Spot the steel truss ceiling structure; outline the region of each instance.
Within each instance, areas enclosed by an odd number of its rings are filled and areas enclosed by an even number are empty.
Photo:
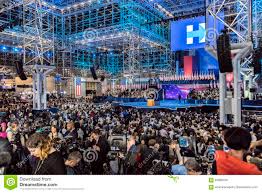
[[[262,41],[262,0],[253,0],[252,2],[252,6],[253,18],[252,16],[253,24],[253,30],[254,46],[256,49],[259,45],[259,41]]]
[[[207,17],[211,16],[215,18],[220,22],[228,29],[230,33],[231,43],[236,45],[251,42],[252,40],[252,23],[251,16],[252,10],[251,1],[249,0],[207,0],[208,7],[207,8]],[[241,65],[241,74],[244,76],[252,76],[253,71],[250,65],[251,61],[252,55],[247,56],[249,57],[244,58],[240,65]],[[208,23],[208,28],[215,28],[215,26],[211,26]],[[216,38],[216,36],[213,37]],[[215,21],[214,24],[215,25]]]
[[[18,25],[11,28],[7,28],[0,32],[0,44],[16,48],[24,48],[26,51],[26,61],[30,61],[30,57],[38,55],[42,57],[41,63],[46,62],[55,64],[58,70],[57,71],[65,76],[70,74],[71,68],[80,69],[88,69],[94,65],[99,65],[101,69],[112,74],[141,72],[147,69],[155,69],[171,71],[174,58],[174,54],[170,50],[169,24],[168,20],[191,16],[195,14],[204,14],[206,7],[209,11],[210,15],[213,9],[220,10],[216,7],[210,7],[211,4],[214,5],[222,2],[232,4],[227,6],[235,10],[235,16],[229,15],[227,21],[232,23],[232,29],[237,28],[237,33],[231,37],[236,41],[245,41],[240,37],[246,35],[246,18],[244,17],[246,11],[245,5],[246,1],[234,0],[225,1],[185,0],[41,0],[41,7],[36,14],[44,16],[41,22],[44,24],[39,32],[30,29],[26,24],[29,24],[30,16],[23,8],[23,2],[32,2],[36,0],[10,0],[9,6],[0,7],[0,26],[10,22],[10,19],[22,19],[27,31]],[[253,26],[254,34],[254,38],[259,37],[261,32],[261,0],[253,0],[253,20],[256,20]],[[1,52],[2,57],[1,64],[7,64],[10,57],[14,60],[19,58],[17,53],[7,52]],[[29,45],[25,42],[30,42],[42,50],[40,51],[34,48],[30,50]],[[239,2],[237,8],[232,2]],[[42,46],[36,44],[36,40],[41,42]],[[32,4],[29,9],[34,9]],[[37,29],[41,28],[39,25]]]

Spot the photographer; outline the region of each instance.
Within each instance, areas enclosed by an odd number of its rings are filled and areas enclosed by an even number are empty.
[[[44,175],[59,175],[66,174],[65,166],[64,161],[62,157],[59,152],[55,151],[57,150],[53,148],[51,141],[49,137],[39,133],[34,133],[36,134],[31,135],[28,140],[26,145],[32,156],[33,156],[37,158],[37,162],[36,166],[33,170],[33,174]]]
[[[216,159],[213,165],[213,174],[224,175],[257,175],[261,175],[262,173],[256,166],[256,165],[248,163],[244,161],[243,162],[245,153],[246,154],[250,147],[251,141],[251,134],[246,130],[242,128],[238,127],[233,127],[227,129],[224,134],[224,140],[225,144],[229,149],[228,153],[220,150],[216,150]]]
[[[104,163],[107,163],[107,155],[110,150],[110,146],[107,140],[102,136],[101,137],[101,133],[99,129],[94,129],[96,130],[92,131],[90,138],[92,143],[92,148],[96,151],[98,155],[97,160],[91,163],[92,167],[92,174],[103,174],[104,169],[103,168]]]

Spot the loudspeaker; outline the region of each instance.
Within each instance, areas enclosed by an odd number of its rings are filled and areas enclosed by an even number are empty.
[[[27,80],[27,78],[24,72],[23,67],[23,62],[24,61],[20,60],[15,63],[15,64],[17,72],[18,75],[21,80]]]
[[[221,34],[220,34],[217,40],[217,56],[219,65],[219,69],[221,73],[229,72],[233,72],[233,68],[231,56],[231,48],[230,43],[229,36],[225,31]]]
[[[96,74],[96,71],[94,67],[90,67],[90,69],[92,76],[94,80],[97,80],[98,78]]]
[[[262,62],[262,48],[258,48],[260,49],[256,49],[253,54],[253,60],[254,74],[261,74]]]
[[[254,93],[255,92],[258,90],[255,88],[250,88],[250,92]]]
[[[105,76],[103,75],[101,75],[100,80],[102,83],[105,79]]]

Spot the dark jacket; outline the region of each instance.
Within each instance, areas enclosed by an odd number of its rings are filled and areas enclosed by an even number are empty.
[[[154,150],[155,149],[148,147],[150,148],[147,148],[141,153],[142,163],[140,163],[140,165],[142,169],[142,174],[147,174],[149,170],[153,167],[153,160],[158,159],[159,159],[159,155],[158,151]]]
[[[58,152],[56,151],[52,153],[45,159],[43,160],[38,160],[38,162],[36,168],[34,168],[34,170],[33,174],[42,175],[62,175],[66,174],[66,170],[63,158],[61,154]]]
[[[108,153],[110,150],[110,146],[107,140],[103,137],[99,137],[99,139],[96,145],[97,146],[100,148],[100,151],[97,151],[97,158],[91,163],[92,167],[92,174],[103,174],[104,170],[103,169],[103,164],[106,163],[107,163],[107,157]]]
[[[138,161],[137,159],[138,153],[138,149],[136,145],[132,145],[127,153],[126,157],[125,158],[124,164],[125,166],[125,174],[137,174]]]

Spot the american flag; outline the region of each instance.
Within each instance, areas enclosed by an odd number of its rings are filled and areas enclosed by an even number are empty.
[[[75,80],[76,84],[76,90],[75,88],[76,94],[76,96],[81,96],[81,78],[77,77]]]

